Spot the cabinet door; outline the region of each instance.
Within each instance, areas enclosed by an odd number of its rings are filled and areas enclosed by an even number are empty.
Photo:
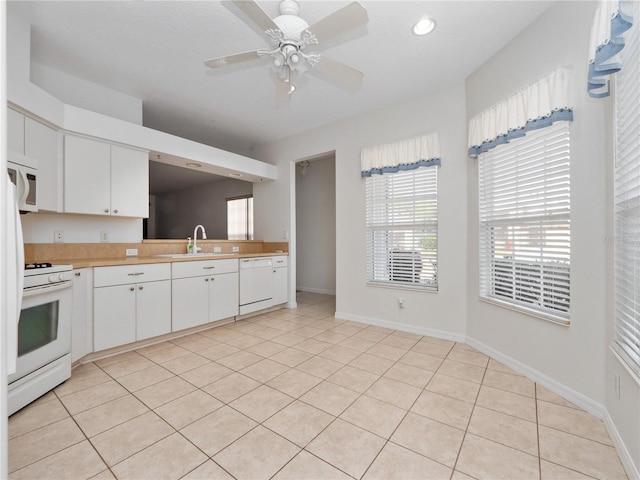
[[[136,284],[136,339],[137,341],[165,334],[171,332],[171,281],[169,280],[154,282],[148,282]]]
[[[273,268],[273,304],[276,305],[288,302],[288,294],[287,290],[288,282],[287,276],[288,268],[286,267],[282,267],[278,268]]]
[[[25,117],[25,155],[38,161],[38,174],[37,193],[38,209],[55,212],[62,212],[62,188],[63,180],[61,159],[59,155],[59,135],[57,131],[33,119]]]
[[[172,331],[178,331],[195,326],[204,324],[208,322],[208,314],[209,308],[208,303],[209,277],[192,277],[194,278],[172,279]]]
[[[93,330],[92,301],[91,297],[92,291],[91,279],[92,273],[91,267],[82,269],[74,270],[72,286],[72,326],[71,359],[73,363],[93,351]]]
[[[136,292],[134,284],[108,287],[94,288],[94,350],[98,351],[130,343],[136,341]]]
[[[235,316],[239,314],[239,286],[238,273],[229,273],[210,277],[209,294],[209,321],[215,321]]]
[[[76,213],[110,215],[110,145],[106,143],[78,137],[66,135],[64,143],[64,211],[70,213]]]
[[[20,156],[24,155],[24,126],[25,116],[22,114],[8,107],[7,112],[7,151],[19,154]]]
[[[111,209],[112,215],[144,218],[148,218],[149,191],[148,152],[112,145],[111,150]]]

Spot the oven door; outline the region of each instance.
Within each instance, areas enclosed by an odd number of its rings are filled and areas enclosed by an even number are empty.
[[[70,352],[71,340],[71,319],[72,283],[68,281],[55,284],[25,289],[23,295],[23,300],[18,325],[18,354],[16,372],[9,376],[9,384],[13,382],[59,358]]]

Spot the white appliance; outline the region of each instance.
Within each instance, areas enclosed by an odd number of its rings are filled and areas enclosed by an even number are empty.
[[[34,212],[38,211],[37,196],[37,161],[21,155],[18,159],[12,159],[7,161],[7,168],[11,182],[16,186],[16,196],[19,212]]]
[[[254,312],[272,306],[273,278],[272,260],[270,256],[263,258],[248,258],[240,260],[240,271],[239,275],[240,279],[240,306],[239,311],[240,315]]]
[[[71,374],[71,353],[72,265],[53,265],[46,263],[26,265],[24,271],[24,286],[16,336],[9,338],[9,343],[13,342],[12,349],[17,352],[16,369],[8,378],[8,415],[12,414],[69,378]]]

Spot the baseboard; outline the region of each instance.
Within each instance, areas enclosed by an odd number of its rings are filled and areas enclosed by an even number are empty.
[[[420,327],[414,325],[392,322],[385,320],[346,313],[340,312],[336,312],[335,317],[339,319],[383,327],[415,334],[433,337],[458,342],[464,342],[465,338],[464,335],[428,328]]]
[[[315,293],[320,294],[331,295],[335,296],[336,295],[336,291],[334,290],[330,290],[314,288],[311,287],[297,286],[296,289],[298,291],[310,293]]]
[[[633,458],[629,452],[625,444],[607,410],[606,411],[603,420],[614,445],[629,479],[640,479],[640,471],[634,463]]]

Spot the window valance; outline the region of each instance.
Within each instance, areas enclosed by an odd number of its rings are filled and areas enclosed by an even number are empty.
[[[559,68],[505,100],[489,108],[471,119],[469,125],[469,134],[468,143],[470,156],[475,157],[501,144],[508,143],[511,139],[524,136],[529,131],[546,127],[558,121],[573,120],[573,111],[569,105],[569,83],[570,71],[566,68]]]
[[[440,165],[440,142],[438,133],[431,133],[401,141],[363,149],[361,153],[361,177],[368,177],[375,174],[395,173],[399,171],[410,170],[425,166]]]
[[[631,16],[623,12],[626,2],[601,0],[595,16],[590,38],[589,51],[588,82],[588,94],[595,98],[602,98],[610,95],[609,76],[617,72],[623,67],[619,54],[625,46],[625,38],[621,35],[632,26],[633,21]]]

